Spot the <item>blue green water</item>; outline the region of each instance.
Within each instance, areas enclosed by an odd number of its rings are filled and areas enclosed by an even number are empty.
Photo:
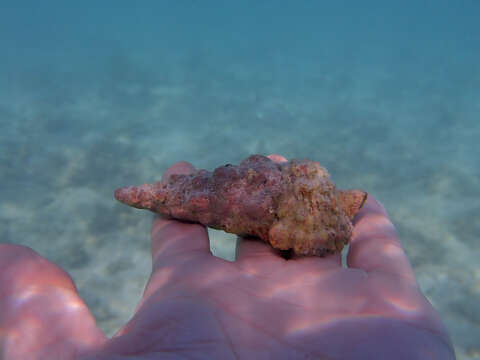
[[[422,289],[439,312],[453,338],[459,359],[480,358],[480,275],[478,238],[480,234],[480,145],[480,3],[476,1],[223,1],[146,1],[20,2],[5,0],[0,3],[0,241],[26,244],[70,271],[103,330],[111,333],[130,316],[149,272],[149,217],[121,206],[114,201],[112,192],[118,186],[155,180],[175,161],[185,160],[208,170],[224,163],[236,163],[251,153],[279,153],[288,158],[309,158],[325,164],[338,186],[364,188],[385,204],[397,228]]]

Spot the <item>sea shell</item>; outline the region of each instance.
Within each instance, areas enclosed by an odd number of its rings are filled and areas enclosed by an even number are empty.
[[[366,201],[367,193],[360,190],[338,190],[331,180],[328,171],[317,162],[308,160],[293,160],[283,163],[276,163],[263,155],[251,155],[237,166],[229,164],[217,168],[212,172],[200,170],[188,175],[171,175],[166,181],[121,188],[115,191],[116,199],[126,204],[137,208],[146,209],[176,219],[200,223],[213,228],[240,235],[255,236],[269,243],[275,248],[283,250],[292,249],[296,255],[315,255],[320,256],[341,251],[351,238],[353,228],[351,220]]]

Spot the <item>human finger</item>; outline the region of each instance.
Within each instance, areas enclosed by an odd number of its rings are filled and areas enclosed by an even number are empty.
[[[152,243],[152,255],[154,266],[158,263],[167,260],[175,261],[176,256],[190,255],[194,254],[202,256],[210,253],[210,249],[208,233],[206,227],[200,224],[194,223],[188,223],[170,219],[166,219],[160,216],[156,216],[153,222],[151,235]]]
[[[187,175],[192,173],[195,171],[195,167],[191,164],[187,162],[183,161],[182,161],[175,163],[166,169],[162,176],[162,181],[167,181],[168,177],[174,174],[182,175],[183,174]]]
[[[151,244],[152,256],[154,264],[162,259],[170,258],[176,255],[196,252],[199,254],[205,254],[210,253],[208,234],[205,226],[198,224],[194,224],[170,219],[160,216],[156,216],[153,222],[151,234]],[[169,167],[164,173],[162,177],[162,181],[166,181],[171,174],[189,174],[195,171],[194,166],[186,162],[178,162]]]
[[[383,206],[370,195],[369,195],[366,202],[354,219],[354,233],[347,258],[347,263],[349,267],[362,269],[368,272],[381,272],[400,276],[412,279],[415,279],[414,274],[403,248],[397,235],[394,226],[390,220]]]
[[[236,251],[236,261],[238,264],[242,264],[253,261],[262,261],[275,259],[279,259],[281,254],[279,250],[273,248],[273,247],[266,243],[257,239],[253,239],[241,237],[239,239]]]
[[[276,154],[271,154],[267,156],[269,158],[276,163],[281,163],[289,161],[284,157],[282,155]]]

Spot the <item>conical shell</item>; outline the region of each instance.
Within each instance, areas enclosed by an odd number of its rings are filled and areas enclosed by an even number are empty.
[[[210,227],[241,235],[255,236],[269,243],[275,248],[285,250],[292,249],[297,255],[316,255],[320,256],[341,251],[351,238],[353,227],[351,221],[353,217],[365,202],[368,193],[358,190],[337,190],[328,173],[318,162],[307,160],[294,160],[279,164],[262,155],[252,155],[237,166],[228,164],[220,167],[211,172],[202,169],[190,175],[171,175],[167,181],[116,189],[115,196],[118,200],[133,207],[147,209],[180,220],[198,222]]]

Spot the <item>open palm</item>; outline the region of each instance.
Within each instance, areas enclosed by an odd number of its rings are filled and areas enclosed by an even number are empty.
[[[314,359],[454,359],[450,340],[436,313],[420,291],[411,268],[383,207],[371,197],[356,218],[354,237],[348,253],[348,268],[342,267],[340,255],[323,258],[297,258],[286,260],[274,249],[262,242],[245,240],[239,244],[237,261],[230,262],[211,256],[207,232],[203,226],[159,218],[154,221],[152,232],[153,271],[143,297],[132,318],[112,339],[107,339],[99,330],[85,305],[78,296],[71,280],[63,271],[28,249],[7,245],[0,246],[0,295],[0,338],[3,344],[3,359],[171,359],[175,358],[242,359]],[[166,173],[184,173],[194,170],[188,163],[177,163]],[[24,326],[35,319],[35,327]]]

